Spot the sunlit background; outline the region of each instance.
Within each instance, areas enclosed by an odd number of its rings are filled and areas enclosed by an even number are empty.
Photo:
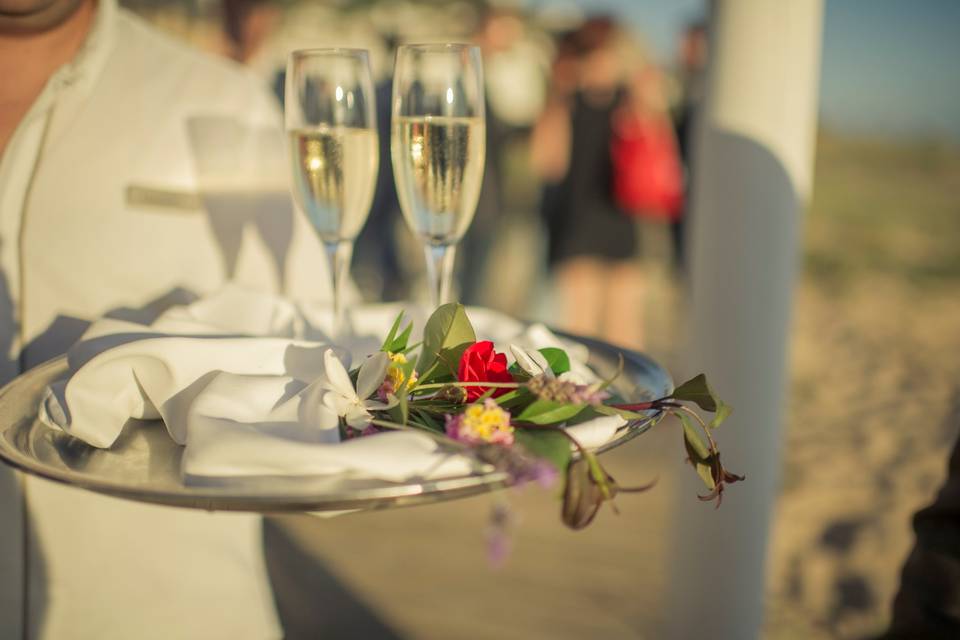
[[[767,604],[766,638],[861,638],[885,629],[902,562],[912,542],[910,514],[930,501],[944,476],[947,455],[960,423],[960,222],[960,87],[955,66],[960,57],[960,4],[949,0],[830,0],[825,13],[813,197],[806,211],[802,271],[796,293],[791,341],[791,385],[781,493],[773,532]],[[672,482],[684,470],[675,435],[666,427],[609,456],[615,477],[640,482],[659,475],[657,491],[620,500],[621,517],[606,512],[594,528],[578,534],[561,529],[553,499],[533,491],[512,498],[521,517],[512,562],[501,572],[486,567],[481,550],[487,498],[394,512],[319,521],[305,516],[272,521],[270,535],[309,551],[316,560],[315,582],[302,586],[293,606],[324,609],[331,636],[437,638],[463,637],[466,622],[476,638],[655,638],[660,627]],[[636,61],[660,68],[669,115],[677,119],[691,90],[681,59],[683,33],[707,20],[708,8],[701,0],[662,2],[643,0],[498,3],[494,30],[481,33],[480,6],[469,2],[331,1],[225,2],[235,13],[226,21],[220,0],[128,1],[123,3],[176,37],[246,64],[276,90],[288,50],[309,46],[346,45],[370,48],[378,80],[388,80],[393,44],[414,38],[485,39],[489,111],[508,133],[488,150],[487,167],[498,169],[498,205],[481,209],[464,245],[457,280],[465,300],[563,326],[560,293],[546,259],[546,234],[540,214],[542,183],[530,163],[530,134],[544,107],[556,36],[595,14],[610,14],[629,32]],[[647,294],[637,303],[644,331],[636,336],[598,333],[614,342],[633,342],[671,367],[684,357],[684,278],[667,223],[642,224],[636,282]],[[398,215],[373,214],[376,236],[358,247],[352,275],[369,301],[421,295],[421,258]],[[391,242],[393,261],[382,258],[383,242]]]

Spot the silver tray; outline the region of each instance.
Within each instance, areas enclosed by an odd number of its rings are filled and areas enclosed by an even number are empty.
[[[231,480],[228,485],[184,485],[179,474],[182,448],[170,439],[161,421],[131,421],[111,449],[99,449],[41,423],[36,416],[42,394],[49,383],[67,374],[66,358],[55,359],[33,369],[0,389],[0,459],[25,472],[54,481],[116,497],[155,504],[211,510],[251,511],[256,512],[367,510],[417,504],[468,496],[504,487],[507,483],[506,475],[498,471],[437,480],[394,483],[384,481],[331,478],[260,477],[243,481]],[[560,334],[589,348],[589,365],[599,374],[606,377],[615,371],[620,353],[624,357],[624,373],[613,383],[613,391],[627,402],[638,402],[668,395],[674,386],[668,373],[649,357],[592,339]],[[652,416],[626,424],[600,451],[610,450],[645,432],[652,424]]]

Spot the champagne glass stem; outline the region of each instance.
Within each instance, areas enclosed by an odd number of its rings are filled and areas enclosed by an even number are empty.
[[[353,252],[353,241],[335,241],[333,242],[324,242],[328,263],[328,269],[331,279],[332,305],[331,323],[330,328],[331,338],[336,339],[344,334],[343,288]]]
[[[427,244],[425,248],[427,273],[430,289],[430,298],[433,309],[449,301],[456,247],[455,245],[439,244],[440,245]]]

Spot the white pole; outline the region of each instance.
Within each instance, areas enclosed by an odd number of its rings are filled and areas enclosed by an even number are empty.
[[[787,344],[802,209],[810,193],[815,132],[823,8],[823,0],[717,0],[713,6],[708,89],[695,144],[691,253],[692,296],[688,368],[705,372],[720,396],[735,407],[734,415],[716,432],[728,470],[747,475],[746,482],[730,485],[720,509],[696,502],[697,480],[691,470],[681,482],[669,569],[667,638],[683,639],[706,636],[720,640],[745,640],[759,636],[762,620],[769,518],[778,490],[786,378]]]

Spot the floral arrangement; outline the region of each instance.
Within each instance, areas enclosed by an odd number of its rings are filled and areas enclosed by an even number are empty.
[[[512,486],[534,481],[549,488],[559,478],[564,478],[562,521],[574,530],[590,525],[603,503],[612,501],[618,493],[644,491],[653,486],[621,487],[600,464],[597,456],[579,443],[564,426],[599,416],[619,416],[627,421],[658,421],[670,413],[679,419],[687,458],[702,480],[708,492],[698,498],[720,504],[726,485],[744,479],[724,469],[712,433],[732,410],[717,397],[702,374],[678,386],[670,396],[639,403],[624,403],[609,391],[614,378],[586,385],[572,373],[569,356],[560,348],[529,350],[510,345],[515,362],[509,367],[506,355],[495,350],[491,341],[479,341],[462,305],[454,303],[440,306],[426,322],[422,342],[411,345],[412,323],[401,330],[403,314],[398,315],[379,352],[366,359],[359,368],[347,372],[330,350],[325,354],[329,391],[323,401],[339,418],[342,438],[364,437],[389,429],[417,429],[506,473]],[[708,423],[689,404],[714,414]],[[506,517],[495,510],[494,521]]]

